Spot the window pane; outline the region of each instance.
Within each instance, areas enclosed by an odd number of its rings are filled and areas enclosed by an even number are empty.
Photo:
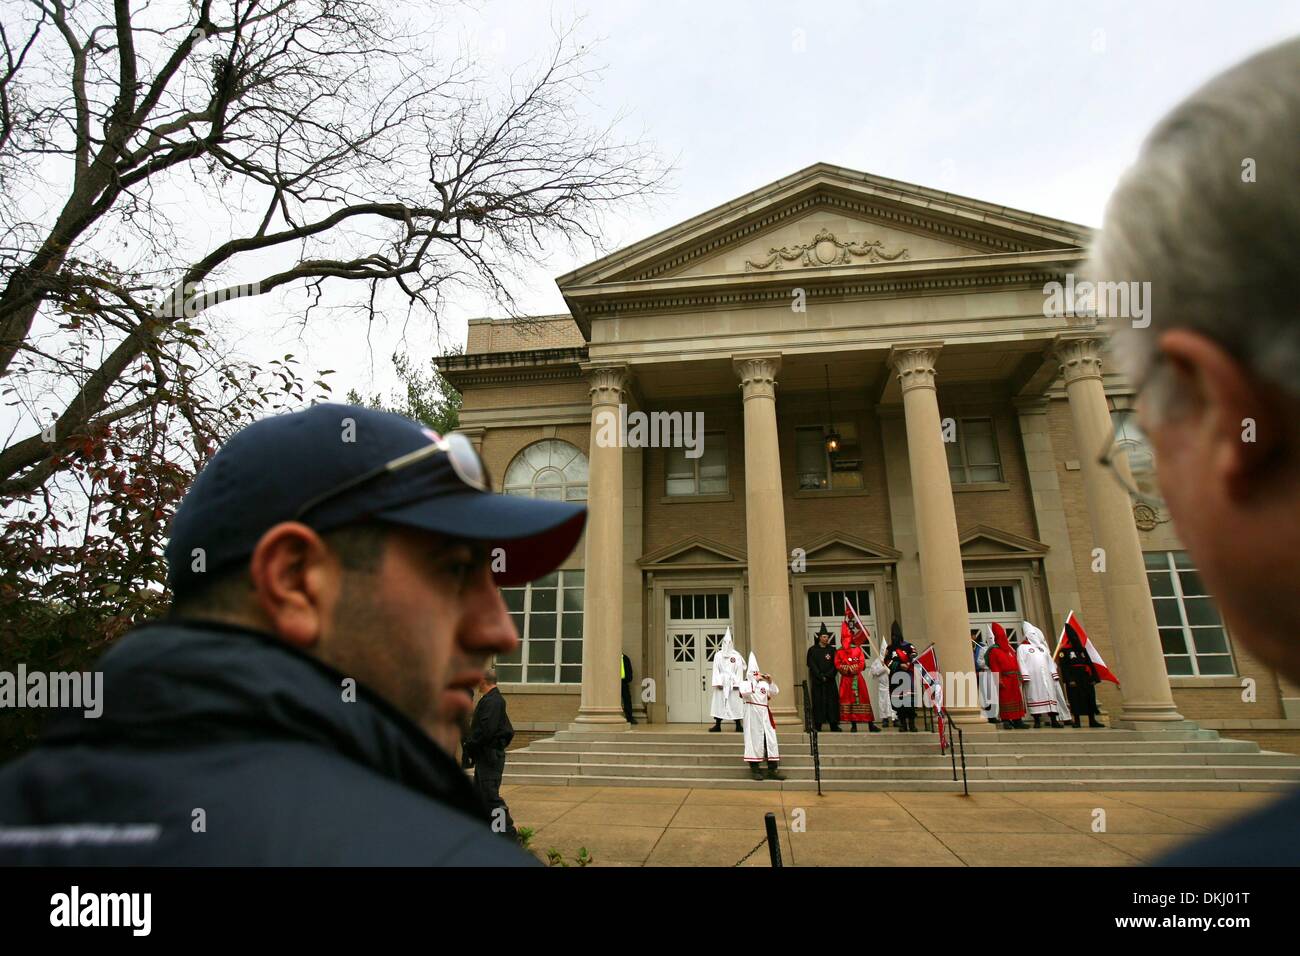
[[[522,652],[523,644],[518,644],[510,653],[496,655],[496,660],[498,664],[518,664],[522,659]]]
[[[666,483],[666,494],[669,496],[688,496],[696,493],[696,485],[694,479],[669,479]]]
[[[552,640],[541,641],[530,640],[528,644],[528,661],[530,665],[536,663],[555,663],[555,649],[556,641]]]
[[[679,595],[672,595],[670,598],[670,619],[681,619],[681,599]]]
[[[951,469],[960,469],[963,464],[961,457],[961,451],[958,442],[954,441],[949,442],[945,440],[944,445],[948,464]]]
[[[714,594],[710,594],[706,596],[706,616],[711,619],[716,618],[717,614],[717,596]]]
[[[1163,626],[1174,626],[1181,627],[1182,623],[1176,600],[1172,599],[1158,599],[1153,601],[1158,625]]]
[[[1170,597],[1174,596],[1174,591],[1171,577],[1168,572],[1149,572],[1147,574],[1149,585],[1153,597],[1165,596]]]
[[[580,665],[566,665],[561,667],[561,683],[581,683],[581,669]]]
[[[535,640],[552,640],[556,637],[557,615],[553,613],[543,614],[534,613],[529,615],[529,645],[531,646]]]
[[[577,639],[581,640],[583,632],[583,616],[579,613],[569,613],[563,615],[562,634],[563,638]]]
[[[554,665],[529,665],[527,672],[527,683],[554,683],[555,669]]]
[[[540,588],[534,587],[532,591],[532,600],[530,609],[533,613],[542,612],[554,612],[557,607],[557,590],[553,588]]]
[[[1159,632],[1163,651],[1166,655],[1175,654],[1187,654],[1187,649],[1182,629],[1162,628]]]
[[[796,467],[800,489],[819,489],[827,486],[826,458],[823,441],[823,430],[819,427],[796,429]]]
[[[820,616],[819,603],[819,592],[810,591],[806,592],[808,610],[808,614],[811,619]]]
[[[1219,654],[1228,652],[1226,635],[1221,628],[1194,628],[1191,633],[1197,654]]]
[[[989,587],[990,595],[990,607],[991,611],[1000,613],[1006,611],[1002,598],[1002,589],[997,587]]]
[[[698,595],[694,595],[694,619],[701,619],[705,616],[704,595],[696,594]]]
[[[1180,571],[1179,576],[1180,586],[1185,596],[1204,595],[1208,593],[1205,589],[1200,577],[1198,573],[1194,571]]]
[[[720,594],[719,609],[719,617],[726,620],[730,620],[729,599],[730,595],[726,593]]]
[[[997,463],[999,459],[995,445],[992,424],[990,420],[962,420],[961,427],[964,432],[966,459],[967,465],[985,465]]]
[[[509,611],[520,612],[524,611],[525,592],[523,588],[508,588],[500,590],[506,607]]]
[[[1166,665],[1167,673],[1171,676],[1188,676],[1193,674],[1191,662],[1190,658],[1186,656],[1173,656],[1166,658]]]
[[[978,587],[976,591],[978,610],[981,613],[989,613],[991,609],[989,600],[988,589],[984,587]]]
[[[563,586],[567,588],[581,588],[584,584],[584,571],[580,569],[575,570],[570,570],[563,572]]]
[[[1222,622],[1212,599],[1208,598],[1188,598],[1183,601],[1189,625],[1193,626],[1204,625],[1216,625]]]
[[[515,614],[511,614],[511,618],[516,630],[517,634],[522,641],[525,635],[525,616],[520,612]]]
[[[1166,552],[1144,552],[1143,556],[1145,564],[1148,570],[1168,570],[1168,558]]]
[[[1174,566],[1179,569],[1194,569],[1194,565],[1191,560],[1190,556],[1185,552],[1173,552]]]
[[[834,490],[854,490],[863,488],[863,478],[860,468],[860,460],[855,466],[855,470],[849,471],[842,471],[838,470],[833,473],[832,486]]]
[[[516,683],[521,682],[522,668],[520,664],[501,664],[499,663],[496,668],[499,682]]]
[[[958,467],[950,468],[950,483],[955,484],[968,483],[965,469]]]
[[[567,664],[581,664],[582,658],[582,645],[580,641],[562,641],[562,663]]]
[[[532,584],[533,589],[542,588],[554,588],[558,586],[559,580],[559,575],[556,571],[535,580]]]
[[[1233,671],[1231,657],[1227,655],[1216,655],[1207,657],[1197,656],[1197,668],[1202,675],[1231,675]]]
[[[1018,608],[1014,588],[1005,585],[1002,589],[1004,596],[1004,606],[1010,611],[1016,611]]]
[[[695,465],[694,461],[686,457],[686,448],[673,448],[666,451],[665,460],[666,474],[669,480],[687,478],[693,481],[695,474]]]
[[[977,613],[977,608],[975,594],[973,588],[969,587],[965,589],[967,606],[968,613]]]
[[[569,501],[585,501],[587,498],[587,484],[571,485],[566,488],[565,493],[565,499]]]
[[[1000,468],[996,466],[980,465],[982,466],[971,466],[969,470],[970,478],[971,482],[997,482],[1001,481],[1001,475]]]
[[[563,499],[563,488],[559,486],[549,486],[536,485],[533,490],[533,497],[538,499],[559,501]]]

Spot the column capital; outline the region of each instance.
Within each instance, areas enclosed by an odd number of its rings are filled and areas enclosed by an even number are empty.
[[[623,399],[624,393],[630,382],[631,375],[627,365],[623,364],[599,365],[586,364],[581,366],[588,378],[591,401],[593,405],[618,405]]]
[[[733,354],[732,359],[733,369],[740,381],[743,398],[747,400],[752,397],[775,397],[776,375],[781,366],[781,353]]]
[[[1053,352],[1058,361],[1067,386],[1076,381],[1092,378],[1102,381],[1102,371],[1100,352],[1104,344],[1104,337],[1094,334],[1062,333],[1055,338],[1053,345]]]
[[[903,393],[915,388],[935,389],[936,361],[944,343],[935,341],[902,344],[893,346],[889,352],[887,363],[896,371]]]

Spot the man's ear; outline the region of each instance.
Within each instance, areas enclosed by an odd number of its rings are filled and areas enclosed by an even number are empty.
[[[1181,397],[1195,404],[1201,419],[1194,429],[1206,446],[1212,475],[1205,476],[1222,482],[1229,496],[1237,501],[1251,496],[1260,482],[1273,477],[1273,467],[1285,453],[1291,427],[1267,383],[1263,382],[1213,339],[1192,330],[1174,329],[1162,334],[1157,345],[1176,373]]]
[[[332,614],[341,585],[341,568],[337,559],[317,533],[306,525],[296,522],[283,522],[266,531],[259,541],[250,560],[250,572],[257,604],[276,634],[287,643],[304,650],[312,647],[319,641]]]

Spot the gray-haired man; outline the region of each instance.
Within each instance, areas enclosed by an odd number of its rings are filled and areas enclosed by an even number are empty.
[[[1300,682],[1300,406],[1300,79],[1300,39],[1267,50],[1215,78],[1172,111],[1152,132],[1136,164],[1115,191],[1093,253],[1091,270],[1099,281],[1150,282],[1150,323],[1117,321],[1113,350],[1139,389],[1139,417],[1157,456],[1156,484],[1182,540],[1211,589],[1236,640],[1267,665]],[[1163,860],[1176,865],[1300,865],[1300,792],[1295,794]]]

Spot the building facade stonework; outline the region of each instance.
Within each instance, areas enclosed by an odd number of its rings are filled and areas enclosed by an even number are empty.
[[[1029,620],[1054,638],[1073,609],[1123,685],[1100,685],[1100,705],[1116,725],[1151,729],[1190,720],[1293,752],[1300,737],[1300,694],[1232,641],[1165,515],[1135,504],[1100,459],[1114,439],[1144,454],[1133,416],[1134,391],[1109,361],[1107,338],[1091,319],[1045,315],[1045,284],[1081,270],[1090,233],[1086,227],[820,163],[558,278],[569,312],[520,320],[471,320],[465,354],[438,360],[441,370],[464,395],[461,419],[501,491],[587,501],[590,515],[583,542],[556,575],[505,594],[523,639],[519,654],[497,663],[517,727],[541,733],[571,725],[624,727],[618,684],[621,653],[633,662],[637,717],[654,723],[707,721],[710,658],[727,627],[784,689],[773,710],[778,723],[796,721],[806,648],[820,623],[837,633],[846,594],[878,640],[896,619],[918,649],[934,643],[944,669],[970,670],[971,633],[996,620],[1014,631]],[[691,448],[600,442],[598,415],[639,413],[662,423],[700,414],[704,432]],[[958,704],[951,715],[972,730],[986,725],[976,707]]]

